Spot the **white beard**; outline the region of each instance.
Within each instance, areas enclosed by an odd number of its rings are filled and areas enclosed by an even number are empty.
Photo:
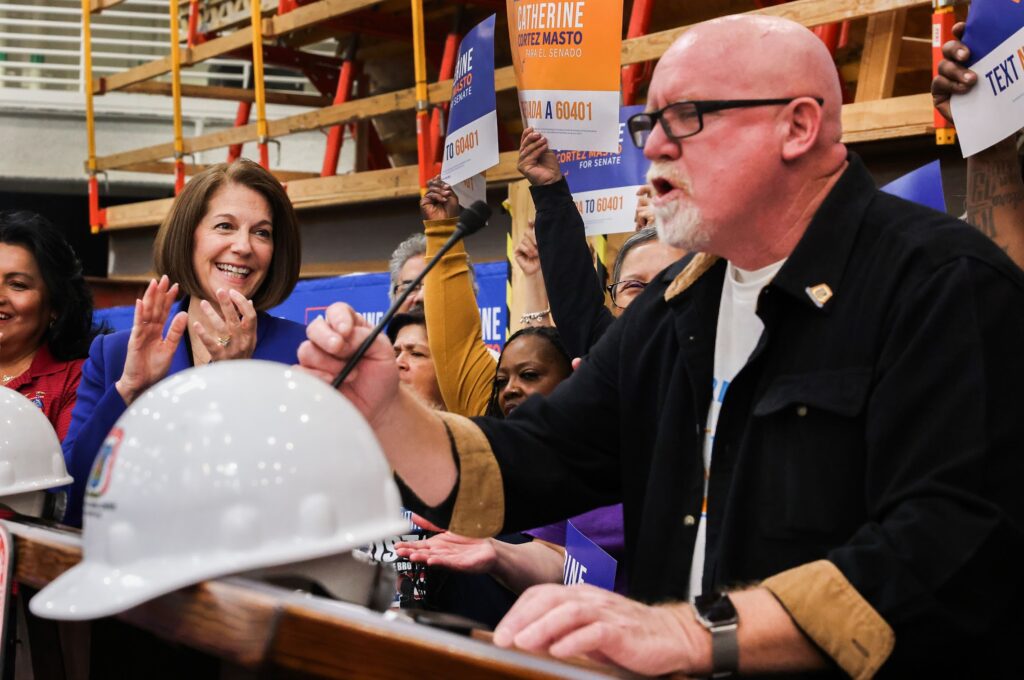
[[[658,206],[652,206],[654,221],[658,236],[661,241],[671,246],[693,252],[697,252],[705,250],[710,241],[710,231],[704,221],[700,210],[690,202],[674,201]]]
[[[710,231],[699,208],[687,199],[692,198],[692,185],[688,178],[684,176],[671,164],[654,162],[648,170],[648,184],[653,177],[663,177],[670,181],[674,186],[679,187],[687,198],[659,204],[652,202],[651,207],[658,236],[661,241],[671,246],[693,252],[704,251],[710,240]]]

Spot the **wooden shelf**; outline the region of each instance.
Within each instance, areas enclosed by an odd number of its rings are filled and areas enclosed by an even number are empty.
[[[172,642],[192,648],[245,668],[266,670],[281,669],[309,677],[334,678],[361,678],[482,677],[507,679],[546,678],[604,679],[634,677],[629,673],[583,661],[571,664],[546,657],[497,648],[484,640],[466,637],[390,615],[241,578],[229,578],[204,582],[166,595],[117,615],[118,619]],[[67,533],[4,522],[16,540],[16,580],[33,588],[41,588],[81,561],[81,550]]]

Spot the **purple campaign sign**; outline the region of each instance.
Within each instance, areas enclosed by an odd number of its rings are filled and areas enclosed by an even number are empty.
[[[936,160],[901,177],[882,187],[881,190],[909,201],[917,203],[941,212],[946,212],[946,208],[941,173],[940,163]]]
[[[563,584],[570,585],[584,582],[613,592],[617,567],[617,561],[578,530],[571,522],[567,522],[565,543],[566,555],[563,571]]]
[[[494,79],[494,45],[495,15],[491,15],[467,33],[461,42],[458,53],[449,114],[448,135],[473,121],[496,110],[496,102]]]
[[[620,153],[573,151],[555,152],[570,188],[573,194],[616,187],[635,186],[644,184],[649,163],[640,149],[633,144],[625,130],[625,123],[630,116],[643,111],[644,106],[620,107],[619,126],[619,143]]]
[[[973,0],[970,6],[964,36],[964,41],[970,49],[969,66],[990,53],[1024,26],[1024,4],[1018,0]]]

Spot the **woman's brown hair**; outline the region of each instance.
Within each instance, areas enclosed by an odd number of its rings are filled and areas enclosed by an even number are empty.
[[[281,303],[290,295],[298,279],[301,262],[301,247],[298,223],[293,206],[282,185],[272,174],[255,162],[245,159],[239,159],[231,163],[218,164],[196,175],[175,199],[157,234],[154,245],[154,258],[157,275],[167,274],[171,282],[177,282],[183,294],[194,296],[201,295],[201,288],[192,263],[195,230],[207,212],[210,199],[217,190],[229,183],[235,183],[258,192],[267,200],[272,212],[273,255],[267,276],[252,298],[256,310],[265,310]]]

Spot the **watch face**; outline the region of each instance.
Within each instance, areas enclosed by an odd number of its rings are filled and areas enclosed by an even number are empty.
[[[737,618],[737,613],[729,597],[721,592],[698,596],[695,600],[695,607],[700,616],[711,624],[719,624],[735,622]]]

